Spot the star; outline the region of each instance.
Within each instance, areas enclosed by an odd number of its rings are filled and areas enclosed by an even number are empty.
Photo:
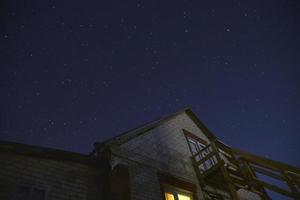
[[[262,156],[273,152],[277,159],[299,165],[296,154],[287,154],[284,158],[278,148],[267,143],[261,148],[253,144],[268,140],[271,135],[273,144],[281,142],[283,132],[287,141],[281,147],[285,149],[300,147],[299,133],[300,125],[298,115],[300,106],[299,87],[300,58],[297,54],[300,41],[297,27],[295,21],[296,11],[281,1],[272,1],[272,6],[265,2],[244,3],[240,1],[217,7],[208,1],[180,1],[170,4],[159,1],[138,1],[125,4],[121,3],[115,4],[109,1],[93,4],[87,0],[84,4],[84,8],[78,9],[81,4],[62,1],[36,3],[29,1],[24,8],[12,3],[2,8],[4,18],[0,21],[1,59],[0,86],[3,94],[1,108],[3,123],[0,123],[0,130],[9,130],[13,132],[10,137],[5,134],[0,135],[0,140],[15,138],[22,143],[29,141],[37,145],[44,144],[46,136],[52,138],[50,147],[60,147],[84,153],[90,152],[90,143],[117,135],[119,131],[128,129],[172,113],[188,106],[221,138],[230,145],[240,147],[246,151],[257,152]],[[22,135],[11,130],[25,130]]]

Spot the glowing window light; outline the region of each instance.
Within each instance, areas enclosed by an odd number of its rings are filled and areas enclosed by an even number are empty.
[[[178,194],[178,199],[181,200],[190,200],[192,199],[188,196],[180,194]]]
[[[174,195],[170,193],[165,192],[165,199],[168,200],[175,200]]]

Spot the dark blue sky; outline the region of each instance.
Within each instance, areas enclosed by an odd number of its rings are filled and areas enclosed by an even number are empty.
[[[73,1],[5,0],[0,2],[0,51],[1,69],[0,73],[1,109],[0,139],[51,147],[86,153],[91,151],[93,143],[116,135],[139,125],[177,111],[185,107],[190,107],[211,130],[227,144],[264,156],[299,166],[300,138],[300,76],[300,4],[297,0],[201,1]]]

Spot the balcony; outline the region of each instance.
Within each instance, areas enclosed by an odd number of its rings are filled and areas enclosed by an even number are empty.
[[[234,149],[224,144],[218,140],[215,140],[201,149],[191,157],[192,161],[194,167],[200,183],[204,189],[208,186],[228,192],[233,200],[239,199],[237,191],[243,189],[258,194],[263,199],[270,199],[265,191],[267,190],[276,192],[282,195],[296,199],[300,199],[300,169],[282,163],[257,156],[240,150]],[[276,181],[281,183],[276,185]],[[272,181],[267,182],[268,179]]]

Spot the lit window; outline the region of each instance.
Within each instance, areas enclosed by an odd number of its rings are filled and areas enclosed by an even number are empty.
[[[167,200],[196,200],[197,198],[197,188],[195,184],[186,181],[168,174],[160,173],[158,173],[158,176],[160,184],[162,191],[162,199]]]
[[[168,200],[175,200],[174,195],[170,193],[167,193],[166,191],[165,195],[165,199]]]
[[[192,196],[193,195],[186,193],[179,192],[175,190],[170,192],[165,192],[165,200],[176,200],[174,199],[179,200],[192,200]]]
[[[178,194],[178,199],[181,200],[191,200],[191,197],[189,196],[184,195],[180,194]]]

